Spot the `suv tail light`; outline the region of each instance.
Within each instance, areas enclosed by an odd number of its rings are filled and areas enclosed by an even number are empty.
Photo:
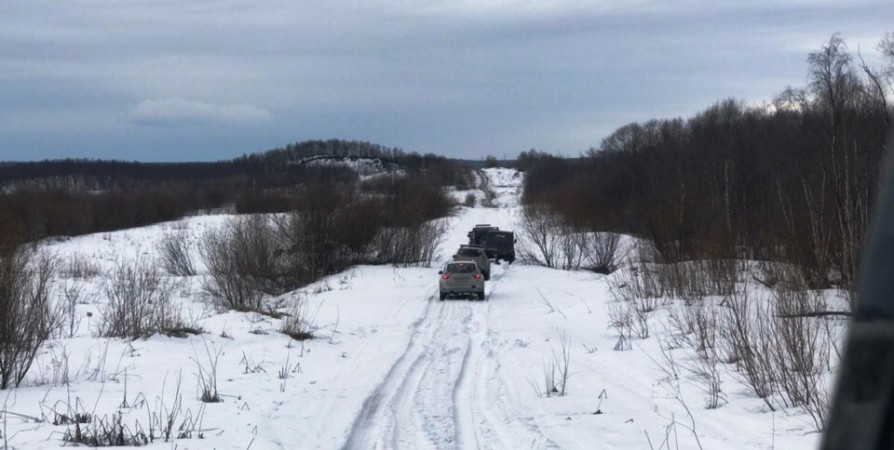
[[[448,280],[450,278],[450,274],[448,273],[444,273],[443,275],[442,273],[441,279],[446,280]]]
[[[475,278],[476,280],[481,278],[481,274],[480,272],[476,272],[473,276],[474,280]]]

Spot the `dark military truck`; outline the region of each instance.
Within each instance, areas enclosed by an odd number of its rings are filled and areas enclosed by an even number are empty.
[[[488,257],[498,263],[501,259],[505,260],[511,264],[515,259],[515,255],[514,244],[516,240],[513,232],[502,230],[489,224],[478,224],[468,233],[469,241],[469,245],[479,246],[484,248]]]
[[[478,224],[468,233],[469,241],[469,245],[476,246],[483,246],[484,238],[488,232],[493,230],[496,231],[500,228],[492,226],[488,224]]]

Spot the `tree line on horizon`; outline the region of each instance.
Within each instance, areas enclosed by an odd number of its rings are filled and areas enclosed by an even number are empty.
[[[11,251],[19,244],[53,236],[71,236],[136,227],[175,219],[201,211],[223,210],[240,213],[290,212],[301,205],[309,186],[321,182],[340,184],[358,184],[358,174],[346,166],[295,164],[303,158],[320,155],[348,158],[377,158],[411,173],[424,173],[434,187],[466,182],[462,169],[445,157],[393,149],[366,142],[331,140],[297,143],[281,148],[216,162],[154,163],[77,159],[0,163],[0,253]]]

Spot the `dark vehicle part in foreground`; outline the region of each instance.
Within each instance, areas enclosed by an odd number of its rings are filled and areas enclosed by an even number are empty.
[[[836,389],[833,393],[832,406],[821,446],[823,450],[854,449],[894,449],[894,185],[891,156],[889,152],[883,187],[878,195],[872,232],[865,248],[859,276],[859,297],[849,328],[845,351],[838,374]],[[889,137],[889,146],[894,143]]]
[[[439,271],[439,286],[440,300],[445,300],[448,296],[453,295],[475,296],[479,300],[485,300],[485,281],[483,276],[476,263],[472,261],[462,261],[460,262],[451,262],[447,263],[443,270]]]
[[[515,259],[515,254],[514,245],[516,241],[513,232],[502,230],[489,224],[478,224],[468,233],[469,241],[469,245],[484,247],[488,257],[498,263],[501,259],[507,261],[511,264]]]

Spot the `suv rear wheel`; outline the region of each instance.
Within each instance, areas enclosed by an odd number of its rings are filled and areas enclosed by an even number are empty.
[[[482,291],[477,293],[478,299],[479,300],[485,300],[485,293]]]
[[[447,295],[448,294],[444,292],[440,292],[439,297],[441,301],[444,301],[446,299]]]

